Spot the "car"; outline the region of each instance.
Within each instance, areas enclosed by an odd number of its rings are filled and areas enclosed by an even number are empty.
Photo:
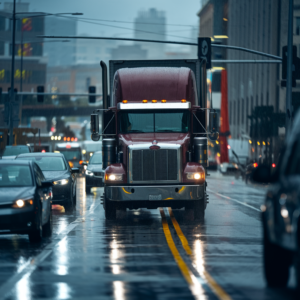
[[[52,193],[52,182],[47,181],[38,165],[34,161],[12,160],[0,161],[0,233],[17,234],[28,234],[30,242],[40,242],[43,237],[48,237],[52,235],[52,213],[51,209]]]
[[[30,146],[26,145],[18,145],[14,146],[6,146],[6,147],[2,155],[2,159],[13,159],[18,155],[24,153],[30,153],[32,152]]]
[[[46,179],[53,181],[53,198],[52,202],[55,204],[59,204],[63,205],[66,211],[72,211],[76,203],[76,173],[80,172],[78,168],[73,168],[71,169],[63,154],[57,153],[30,153],[26,154],[17,155],[16,160],[31,160],[37,163],[41,169]]]
[[[64,155],[69,164],[71,168],[75,167],[78,168],[82,168],[83,159],[82,152],[81,144],[74,142],[70,143],[59,143],[55,145],[55,153],[60,153]]]
[[[283,287],[287,285],[289,278],[289,270],[293,263],[296,271],[296,279],[298,291],[300,292],[300,184],[300,114],[297,114],[293,126],[281,155],[275,171],[269,164],[263,165],[259,165],[254,169],[252,181],[262,183],[271,183],[267,191],[264,205],[262,205],[263,241],[264,270],[266,279],[269,286]]]
[[[104,186],[103,181],[104,172],[102,168],[102,151],[96,151],[91,157],[88,164],[84,163],[83,164],[87,166],[86,171],[85,169],[86,179],[86,193],[90,193],[92,187],[100,187]]]

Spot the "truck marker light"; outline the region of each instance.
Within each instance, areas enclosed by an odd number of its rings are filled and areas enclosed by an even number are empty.
[[[74,140],[73,136],[71,139],[72,143]]]
[[[164,99],[160,101],[163,103],[166,103],[168,101]]]
[[[68,136],[67,141],[70,141],[70,137],[69,138]]]
[[[123,100],[122,103],[126,104],[128,101],[127,100]]]
[[[64,137],[64,141],[68,140],[66,139],[68,138]]]
[[[186,99],[182,99],[181,101],[182,103],[186,103]]]
[[[143,103],[147,103],[149,101],[147,100],[142,100]]]
[[[152,103],[157,103],[157,100],[152,100]]]

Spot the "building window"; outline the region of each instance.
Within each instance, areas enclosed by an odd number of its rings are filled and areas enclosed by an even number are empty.
[[[296,17],[296,35],[300,35],[300,17]]]

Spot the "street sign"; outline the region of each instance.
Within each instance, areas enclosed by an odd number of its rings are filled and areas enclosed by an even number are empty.
[[[205,59],[206,61],[206,68],[209,69],[211,68],[211,39],[206,37],[206,38],[199,37],[198,40],[198,59],[201,60]]]

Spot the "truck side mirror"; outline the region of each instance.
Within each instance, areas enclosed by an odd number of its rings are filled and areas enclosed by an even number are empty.
[[[99,115],[97,114],[91,114],[91,120],[90,124],[91,132],[92,133],[91,137],[93,141],[99,141],[100,137],[99,132]]]

